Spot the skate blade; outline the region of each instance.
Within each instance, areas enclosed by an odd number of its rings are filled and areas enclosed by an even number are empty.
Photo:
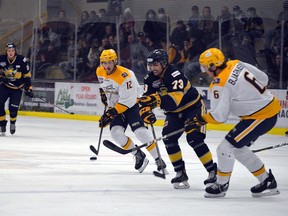
[[[149,161],[145,156],[145,158],[142,165],[138,170],[139,173],[142,173],[145,169],[147,166],[149,162]]]
[[[280,194],[280,192],[276,187],[275,189],[271,189],[261,193],[252,193],[252,197],[256,197],[271,196]]]
[[[204,194],[204,197],[207,198],[218,198],[225,197],[226,193],[227,192],[222,192],[218,194],[212,194],[208,193]]]
[[[177,189],[186,189],[190,188],[190,186],[188,182],[186,181],[181,182],[177,183],[179,182],[175,183],[173,183],[174,188]]]

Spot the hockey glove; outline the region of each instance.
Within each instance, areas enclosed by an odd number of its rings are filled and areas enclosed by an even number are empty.
[[[140,97],[139,102],[139,103],[142,107],[146,107],[148,106],[152,108],[150,109],[153,109],[160,106],[161,102],[161,99],[159,95],[157,94],[152,94],[148,96],[144,96]]]
[[[106,106],[108,105],[107,102],[107,98],[105,93],[103,89],[101,88],[99,88],[101,99],[101,100],[105,107]]]
[[[185,132],[189,134],[190,133],[195,130],[199,130],[200,127],[208,123],[202,118],[202,117],[198,115],[199,116],[196,116],[192,119],[187,119],[185,122]]]
[[[34,96],[33,89],[32,91],[32,86],[30,85],[31,86],[26,86],[24,87],[25,93],[25,95],[31,98],[35,97]]]
[[[154,124],[156,121],[157,120],[155,114],[154,114],[149,106],[145,107],[142,107],[140,110],[140,115],[143,120],[146,124]]]
[[[107,110],[102,116],[99,121],[99,127],[103,128],[109,125],[110,123],[111,125],[111,123],[118,114],[117,110],[115,108],[111,108]]]

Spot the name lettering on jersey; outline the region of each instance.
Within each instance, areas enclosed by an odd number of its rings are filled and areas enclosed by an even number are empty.
[[[160,79],[158,80],[153,81],[152,86],[154,88],[159,88],[160,87],[162,83]]]
[[[171,74],[174,78],[175,77],[181,74],[179,71],[176,71]]]
[[[235,85],[238,80],[238,78],[243,68],[244,68],[242,64],[240,63],[238,63],[235,68],[232,72],[230,77],[228,81],[228,83],[233,84],[231,85]]]

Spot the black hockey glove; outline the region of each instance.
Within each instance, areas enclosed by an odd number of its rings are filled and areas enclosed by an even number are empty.
[[[202,117],[198,115],[199,116],[196,116],[192,119],[187,119],[185,122],[185,132],[189,134],[190,133],[195,130],[199,130],[200,127],[208,123],[202,118]]]
[[[141,107],[146,107],[148,106],[152,108],[150,109],[153,109],[160,106],[161,102],[161,99],[159,95],[157,94],[152,94],[148,96],[143,96],[139,98],[139,103]]]
[[[157,120],[155,114],[154,114],[149,106],[145,106],[147,107],[142,107],[140,110],[140,115],[143,120],[146,124],[154,124],[156,121]]]
[[[110,123],[111,125],[111,123],[118,114],[117,110],[114,108],[109,108],[102,116],[99,121],[99,127],[102,127],[100,128],[108,126]]]
[[[103,89],[101,88],[99,88],[101,99],[102,103],[106,106],[108,105],[107,100],[107,98],[105,93]]]
[[[24,88],[26,97],[27,96],[33,98],[34,96],[33,89],[32,91],[32,86],[31,85],[29,86],[25,86]]]

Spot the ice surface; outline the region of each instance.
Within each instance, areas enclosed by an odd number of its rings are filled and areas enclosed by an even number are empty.
[[[191,188],[186,190],[174,190],[170,182],[175,175],[162,142],[159,142],[161,151],[170,173],[165,180],[151,175],[156,168],[153,158],[148,154],[150,162],[145,171],[141,174],[134,170],[134,163],[132,155],[121,155],[108,149],[102,145],[97,161],[88,160],[93,155],[88,146],[92,144],[97,148],[100,130],[97,122],[19,116],[17,124],[16,132],[12,137],[9,133],[4,137],[0,137],[0,216],[52,216],[123,215],[127,216],[144,215],[177,216],[194,215],[211,215],[232,216],[253,215],[270,216],[287,215],[288,205],[288,146],[257,153],[264,162],[267,168],[271,168],[277,181],[281,194],[277,196],[257,198],[251,198],[250,188],[258,183],[256,178],[251,175],[243,166],[236,162],[230,183],[230,187],[225,198],[211,199],[204,198],[204,187],[203,182],[206,178],[207,174],[193,150],[185,141],[186,137],[182,136],[180,141]],[[265,135],[258,140],[252,148],[255,149],[277,144],[288,141],[286,136]],[[206,140],[216,161],[216,147],[225,135],[225,132],[213,131],[208,131]],[[104,128],[103,139],[111,139],[108,128]],[[157,137],[161,136],[161,127],[155,127]],[[134,140],[136,140],[132,132],[128,129],[127,134]]]

